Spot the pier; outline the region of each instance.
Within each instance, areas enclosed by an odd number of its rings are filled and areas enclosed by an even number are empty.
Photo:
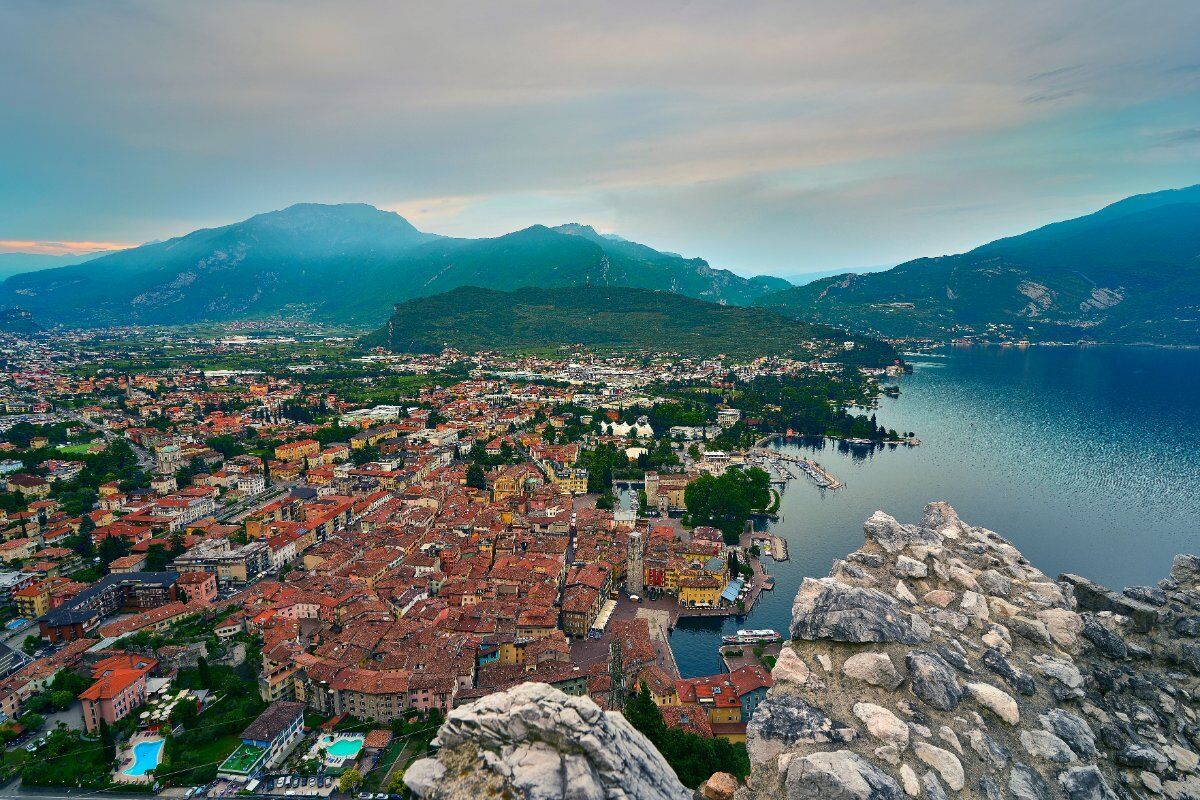
[[[821,488],[840,489],[845,485],[814,460],[764,448],[752,448],[747,455],[748,461],[767,470],[772,479],[772,483],[778,482],[780,478],[796,477],[795,470],[803,472]]]

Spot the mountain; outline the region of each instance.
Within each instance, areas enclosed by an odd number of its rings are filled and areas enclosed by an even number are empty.
[[[399,215],[360,204],[329,205],[301,204],[222,227],[199,230],[181,237],[103,256],[85,264],[16,275],[0,285],[0,305],[26,308],[42,319],[67,325],[160,324],[267,317],[281,315],[340,323],[379,325],[395,303],[469,284],[506,290],[516,286],[629,285],[674,291],[723,303],[744,303],[788,285],[774,278],[742,278],[726,270],[714,269],[701,259],[687,259],[615,237],[602,236],[586,225],[569,225],[554,229],[539,225],[494,238],[460,240],[419,231]]]
[[[0,253],[0,281],[17,274],[77,264],[97,258],[107,251],[82,254],[55,255],[17,252],[11,253]]]
[[[0,309],[0,332],[18,334],[31,334],[39,332],[42,328],[28,311],[16,308]]]
[[[1200,345],[1200,186],[1130,197],[1086,216],[1048,225],[1021,235],[1000,239],[963,254],[914,260],[880,273],[835,276],[756,299],[755,304],[794,316],[878,333],[888,337],[917,336],[944,338],[975,334],[1061,341],[1090,340],[1108,342]]]
[[[870,365],[889,363],[896,355],[890,347],[878,341],[825,326],[810,325],[766,311],[711,303],[668,292],[626,287],[577,286],[552,288],[523,288],[510,292],[466,286],[444,293],[398,304],[387,325],[361,340],[364,346],[386,348],[396,352],[438,353],[446,346],[464,351],[520,349],[579,344],[602,350],[647,350],[701,356],[724,354],[735,357],[784,354],[806,357],[835,348],[840,359]],[[854,340],[855,348],[845,352],[844,341]]]

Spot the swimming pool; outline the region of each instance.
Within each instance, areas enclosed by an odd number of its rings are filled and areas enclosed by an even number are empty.
[[[134,745],[132,749],[134,758],[134,762],[131,766],[124,770],[123,774],[132,777],[141,777],[158,766],[161,761],[164,740],[160,738],[151,740],[144,740]]]
[[[362,737],[339,737],[335,738],[327,734],[321,736],[317,746],[325,750],[327,759],[342,761],[353,759],[362,749],[364,741]]]

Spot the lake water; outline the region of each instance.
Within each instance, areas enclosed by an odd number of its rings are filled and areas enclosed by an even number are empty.
[[[899,380],[900,397],[882,399],[877,416],[889,428],[914,431],[924,444],[915,448],[856,449],[834,442],[789,442],[779,446],[812,456],[847,485],[840,490],[819,490],[806,477],[788,483],[774,531],[788,540],[791,561],[766,564],[778,582],[745,619],[682,620],[670,639],[684,677],[720,673],[719,636],[742,627],[788,630],[791,603],[802,577],[826,575],[832,562],[863,543],[862,522],[879,508],[906,522],[916,522],[926,501],[947,500],[967,523],[989,527],[1013,541],[1032,562],[1052,577],[1070,570],[1115,587],[1154,582],[1168,573],[1173,554],[1200,551],[1200,351],[1112,348],[948,348],[934,355],[910,357],[915,373]]]

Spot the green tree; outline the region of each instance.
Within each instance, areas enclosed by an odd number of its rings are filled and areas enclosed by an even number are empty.
[[[209,664],[204,656],[199,656],[197,663],[197,668],[199,680],[201,687],[211,691],[213,688]]]
[[[26,636],[23,641],[22,648],[27,655],[31,655],[41,647],[43,643],[41,638],[37,635],[31,634]]]
[[[486,490],[487,486],[485,474],[482,467],[479,463],[473,462],[468,465],[466,473],[466,485],[470,487],[482,490]]]
[[[109,762],[114,761],[116,754],[115,741],[113,733],[106,720],[101,718],[99,726],[99,736],[102,749],[102,753],[104,761]]]
[[[353,793],[362,785],[363,777],[361,773],[355,768],[351,767],[344,772],[339,781],[339,790],[343,793]]]

